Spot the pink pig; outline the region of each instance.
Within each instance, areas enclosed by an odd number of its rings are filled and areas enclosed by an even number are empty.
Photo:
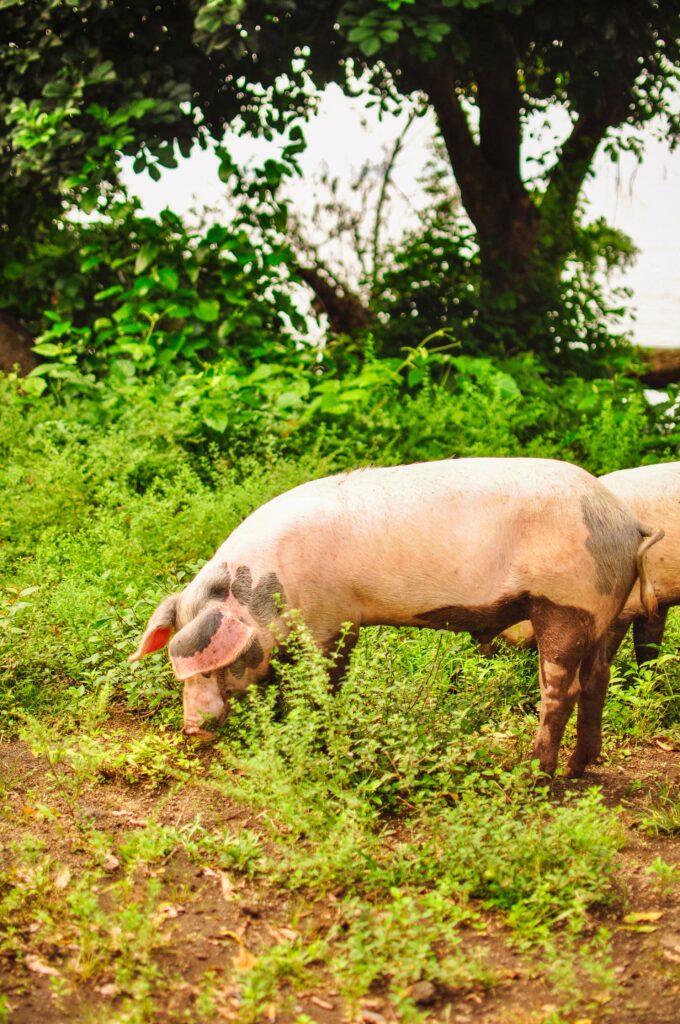
[[[542,700],[534,751],[544,771],[554,771],[564,729],[575,702],[579,701],[577,744],[567,770],[577,775],[599,754],[601,714],[609,673],[604,647],[607,630],[620,611],[638,575],[644,607],[653,608],[654,598],[645,573],[645,551],[661,536],[642,526],[597,479],[575,466],[553,460],[479,458],[365,469],[307,483],[268,502],[242,522],[183,592],[168,597],[156,609],[131,661],[167,645],[176,676],[184,682],[185,733],[210,737],[204,724],[224,717],[230,695],[267,676],[272,649],[288,634],[287,610],[298,609],[321,650],[331,653],[350,623],[335,671],[339,677],[361,626],[379,624],[468,631],[483,642],[524,617],[530,620],[538,638]]]

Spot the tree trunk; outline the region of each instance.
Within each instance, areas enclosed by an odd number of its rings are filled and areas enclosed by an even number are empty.
[[[662,389],[671,384],[680,382],[680,348],[636,347],[635,350],[644,368],[638,375],[641,382],[649,387]]]
[[[0,370],[9,374],[17,365],[22,375],[27,375],[36,365],[35,357],[32,351],[33,339],[29,333],[16,318],[5,312],[0,312]]]
[[[439,64],[414,63],[407,71],[408,83],[426,92],[436,115],[463,204],[477,232],[482,274],[479,325],[482,335],[503,346],[543,347],[547,341],[550,311],[559,302],[561,273],[573,247],[575,219],[578,197],[596,151],[609,128],[624,119],[637,73],[633,64],[628,70],[629,89],[622,88],[620,81],[599,83],[590,107],[579,112],[550,172],[546,176],[544,191],[532,192],[522,179],[520,164],[523,101],[519,84],[519,63],[516,46],[507,23],[496,17],[480,20],[480,32],[470,40],[470,65],[473,69],[475,104],[480,114],[478,131],[469,118],[460,75],[452,58]]]

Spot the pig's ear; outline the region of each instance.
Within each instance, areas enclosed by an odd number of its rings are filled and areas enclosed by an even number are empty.
[[[170,644],[169,651],[173,668],[178,679],[183,680],[199,673],[207,673],[231,664],[241,656],[249,645],[255,630],[224,608],[214,606],[205,610],[179,631]]]
[[[136,661],[148,654],[163,648],[168,642],[176,624],[176,618],[178,594],[173,594],[167,598],[159,605],[150,618],[146,629],[135,652],[129,656],[129,661]]]

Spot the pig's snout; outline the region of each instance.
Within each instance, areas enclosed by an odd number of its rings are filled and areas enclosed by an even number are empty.
[[[221,694],[215,677],[199,675],[185,681],[184,688],[184,733],[189,736],[206,740],[213,739],[215,734],[204,726],[210,723],[219,723],[225,718],[227,709],[225,701]]]

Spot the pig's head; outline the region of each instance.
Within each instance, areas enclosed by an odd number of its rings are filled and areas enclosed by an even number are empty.
[[[226,567],[205,570],[182,592],[166,598],[153,613],[136,651],[129,658],[134,661],[169,644],[169,655],[175,674],[184,684],[184,730],[186,734],[207,738],[213,735],[204,727],[211,722],[221,722],[227,713],[229,694],[265,678],[274,637],[268,625],[278,616],[281,587],[275,573],[265,574],[255,587],[249,569],[241,565],[232,578]]]

